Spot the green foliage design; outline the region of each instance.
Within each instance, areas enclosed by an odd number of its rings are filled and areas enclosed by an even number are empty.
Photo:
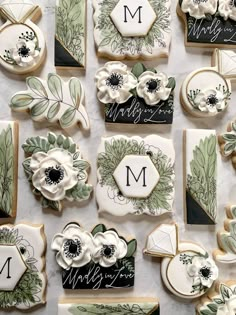
[[[47,81],[43,81],[38,78],[33,76],[26,79],[28,90],[23,92],[16,93],[12,98],[10,102],[10,107],[16,111],[21,111],[30,110],[30,113],[33,120],[38,121],[46,119],[50,122],[54,122],[58,120],[62,128],[69,128],[77,122],[80,122],[85,129],[89,129],[89,119],[83,104],[84,98],[84,91],[78,78],[71,78],[67,86],[58,75],[50,73],[48,76]]]
[[[230,220],[229,223],[228,227],[229,231],[226,231],[219,234],[221,248],[227,253],[231,253],[235,255],[236,255],[236,221],[234,220]]]
[[[236,297],[236,287],[230,287],[222,283],[220,285],[220,292],[218,296],[212,297],[210,302],[207,303],[200,307],[199,314],[202,315],[217,315],[218,308],[223,305],[227,303],[231,298],[235,299]]]
[[[134,140],[118,139],[113,138],[111,142],[105,141],[105,152],[98,154],[98,164],[99,172],[101,177],[100,182],[100,186],[107,186],[115,190],[120,191],[113,176],[115,170],[125,156],[130,155],[141,155],[145,156],[148,155],[158,171],[160,178],[158,183],[148,198],[126,198],[128,202],[132,202],[137,214],[143,214],[147,209],[150,214],[154,215],[160,212],[161,209],[168,211],[172,210],[169,202],[172,198],[172,194],[174,190],[173,181],[174,170],[172,162],[168,158],[159,148],[156,148],[145,145],[144,141],[140,142]]]
[[[227,156],[228,156],[236,152],[236,123],[233,123],[231,124],[232,130],[233,131],[223,134],[222,137],[223,138],[225,142],[224,147],[224,155]]]
[[[88,175],[87,171],[90,166],[88,162],[82,159],[81,154],[77,147],[72,138],[61,135],[58,136],[53,133],[48,133],[47,138],[37,136],[37,137],[28,138],[22,146],[24,152],[28,155],[32,155],[38,152],[47,152],[55,148],[61,148],[67,151],[73,155],[73,167],[78,170],[78,183],[71,189],[66,191],[66,198],[70,201],[81,201],[86,200],[89,198],[92,191],[92,186],[86,183]],[[52,201],[45,198],[39,191],[34,189],[34,194],[41,196],[41,202],[43,208],[51,208],[60,212],[61,208],[61,201]],[[23,167],[28,180],[32,185],[32,180],[33,172],[30,167],[31,157],[28,157],[23,163]]]
[[[12,213],[13,191],[14,187],[14,151],[13,134],[13,130],[10,124],[7,128],[2,130],[0,134],[0,209],[10,216]]]
[[[97,23],[95,27],[100,31],[101,40],[98,46],[100,47],[107,46],[110,48],[113,53],[122,55],[129,54],[133,55],[138,54],[144,51],[152,55],[154,47],[159,46],[160,48],[167,47],[164,39],[166,33],[170,33],[170,13],[167,7],[167,0],[149,0],[149,2],[156,14],[157,18],[154,23],[147,35],[143,37],[123,37],[111,20],[110,15],[112,11],[118,3],[118,0],[100,0],[98,4],[100,8],[100,12],[97,19]]]
[[[27,266],[27,270],[23,275],[13,291],[0,291],[0,308],[8,308],[22,304],[23,304],[27,307],[31,306],[35,303],[39,303],[40,299],[38,295],[42,290],[42,281],[39,276],[38,271],[35,265],[37,261],[34,257],[30,257],[26,259],[22,258]],[[20,245],[22,240],[24,240],[23,236],[19,234],[18,229],[12,228],[2,227],[4,228],[0,228],[0,245],[16,245],[20,251]]]
[[[212,135],[200,140],[199,144],[193,151],[193,159],[190,164],[191,173],[187,175],[187,189],[191,195],[202,207],[206,211],[209,216],[215,220],[216,216],[216,182],[217,164],[216,141],[216,135]]]

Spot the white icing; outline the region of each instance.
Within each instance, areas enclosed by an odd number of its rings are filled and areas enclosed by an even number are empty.
[[[203,112],[218,113],[216,112],[222,111],[226,108],[227,104],[227,100],[222,92],[216,89],[207,89],[204,91],[200,92],[197,96],[195,100],[195,104],[198,109]]]
[[[94,238],[95,248],[93,256],[93,259],[95,263],[99,263],[102,267],[110,267],[116,263],[118,259],[121,259],[125,257],[127,253],[127,245],[125,241],[121,238],[120,239],[118,235],[114,230],[110,230],[103,233],[99,232],[95,234]]]
[[[230,19],[229,18],[235,21],[236,21],[236,6],[234,0],[219,0],[219,5],[218,10],[219,14],[224,18],[224,20]]]
[[[235,315],[236,313],[236,296],[234,295],[233,295],[227,300],[225,300],[225,304],[223,305],[219,305],[217,311],[216,315]]]
[[[1,3],[0,8],[4,9],[4,11],[8,14],[14,19],[18,22],[26,16],[30,10],[31,10],[35,7],[34,3],[30,0],[6,0]]]
[[[39,50],[35,50],[36,46],[34,42],[34,41],[19,40],[15,48],[10,49],[10,55],[11,57],[16,63],[18,65],[21,67],[27,67],[32,65],[35,63],[39,56]]]
[[[236,54],[234,51],[230,50],[216,50],[214,55],[216,60],[213,61],[217,64],[218,68],[219,66],[219,71],[223,76],[228,77],[233,77],[233,79],[236,75]]]
[[[54,236],[51,247],[53,250],[57,251],[56,259],[59,266],[60,266],[64,269],[68,269],[72,267],[77,268],[81,267],[89,263],[91,260],[94,249],[94,243],[92,234],[88,232],[81,229],[79,225],[73,223],[69,223],[65,228],[62,233],[59,233]]]
[[[78,169],[73,167],[73,155],[66,150],[59,148],[54,149],[50,150],[46,153],[42,152],[38,152],[32,155],[30,166],[33,172],[32,183],[35,188],[41,192],[43,196],[49,200],[59,201],[65,198],[66,191],[74,187],[78,182]],[[57,180],[53,180],[52,175],[56,172],[56,176]]]
[[[197,19],[205,18],[206,16],[206,14],[208,14],[212,15],[216,13],[217,8],[218,0],[183,0],[182,5],[181,3],[181,8],[184,13],[189,13],[190,15],[191,16]]]
[[[137,92],[138,96],[144,99],[146,104],[152,106],[157,105],[160,101],[164,101],[168,99],[171,92],[171,88],[167,88],[168,82],[168,78],[166,74],[161,72],[155,73],[150,71],[146,71],[138,78],[139,82],[137,86]],[[157,85],[155,89],[150,89],[149,87],[151,82],[153,82]]]
[[[132,95],[129,91],[135,88],[137,84],[137,80],[135,76],[131,72],[127,70],[127,66],[119,61],[115,61],[113,62],[108,62],[101,68],[96,72],[95,80],[98,91],[97,96],[100,101],[105,104],[112,103],[116,103],[121,104],[126,102]],[[115,84],[112,84],[113,77],[115,81]]]

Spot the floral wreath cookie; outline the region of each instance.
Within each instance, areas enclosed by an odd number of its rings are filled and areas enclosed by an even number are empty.
[[[96,197],[99,209],[99,212],[107,212],[116,216],[123,216],[130,213],[136,215],[146,214],[154,216],[158,216],[166,212],[172,212],[175,189],[174,188],[175,173],[174,171],[175,153],[172,141],[155,135],[151,135],[144,138],[136,136],[129,138],[122,135],[118,135],[113,137],[103,138],[100,146],[98,150],[98,157],[97,159],[98,169],[97,173],[98,179],[96,191]]]
[[[40,121],[47,120],[51,123],[59,122],[60,126],[65,129],[71,127],[77,123],[81,123],[83,129],[89,130],[90,126],[88,115],[85,108],[85,93],[82,84],[78,78],[72,77],[68,82],[64,82],[58,74],[49,73],[47,80],[43,80],[37,77],[31,76],[26,79],[26,83],[28,90],[19,92],[13,95],[10,102],[10,106],[12,110],[21,112],[26,111],[30,113],[31,117],[34,121]]]
[[[177,225],[173,223],[174,224],[161,224],[148,236],[144,253],[151,256],[163,258],[161,264],[161,275],[164,283],[169,290],[175,295],[184,299],[193,299],[201,296],[207,292],[212,287],[214,282],[218,277],[218,269],[214,261],[210,258],[208,253],[200,245],[189,242],[179,242],[178,237],[178,229]]]
[[[218,138],[220,146],[220,150],[223,156],[226,157],[230,157],[232,160],[233,165],[236,170],[236,122],[234,121],[228,125],[227,132],[219,136]]]
[[[0,51],[0,64],[9,71],[18,74],[25,74],[33,71],[41,65],[46,55],[46,43],[42,31],[31,21],[37,19],[41,12],[41,9],[30,0],[18,0],[14,1],[10,0],[5,0],[0,5],[0,13],[7,21],[0,29],[0,40],[1,44]]]
[[[219,262],[227,264],[231,264],[236,263],[236,206],[232,205],[234,206],[230,206],[226,207],[226,212],[227,218],[224,222],[224,229],[223,229],[217,233],[217,237],[218,243],[220,249],[218,249],[214,250],[213,254],[215,259]]]
[[[57,252],[56,256],[56,260],[59,266],[63,269],[62,276],[63,289],[98,289],[127,288],[134,286],[135,266],[134,252],[136,252],[137,242],[134,238],[128,242],[114,229],[107,229],[102,223],[95,226],[91,233],[85,230],[77,223],[72,222],[64,227],[62,232],[55,235],[52,242],[51,249]]]
[[[177,12],[184,22],[185,26],[185,46],[221,47],[230,47],[235,46],[236,41],[236,3],[232,0],[178,0]]]
[[[107,63],[97,71],[95,78],[97,89],[98,90],[97,95],[99,101],[105,105],[105,121],[108,123],[145,124],[171,124],[173,120],[174,100],[173,91],[175,87],[175,79],[171,77],[169,79],[166,74],[155,69],[148,69],[141,63],[137,63],[130,72],[127,66],[121,62],[117,61]]]
[[[45,267],[45,255],[46,243],[43,225],[18,224],[14,226],[10,225],[4,225],[0,226],[0,271],[0,308],[3,309],[16,308],[22,310],[27,310],[31,308],[45,303],[45,293],[47,282],[46,275],[44,271]]]
[[[231,315],[235,314],[236,310],[236,281],[234,280],[230,280],[228,281],[218,282],[216,283],[214,291],[209,292],[206,297],[201,300],[201,301],[197,306],[197,314],[200,315]]]
[[[148,59],[159,57],[168,57],[171,37],[170,24],[171,19],[170,10],[171,0],[111,0],[93,0],[94,11],[94,37],[98,55],[117,60],[121,60],[126,58],[131,59],[135,59],[139,58]]]
[[[226,110],[229,104],[231,93],[231,81],[235,80],[236,76],[235,66],[236,66],[235,52],[215,49],[212,60],[212,67],[201,68],[189,74],[183,82],[180,93],[180,100],[183,107],[190,115],[197,117],[212,117]]]
[[[58,211],[61,211],[62,207],[61,203],[63,199],[80,202],[88,199],[92,191],[92,185],[86,184],[88,176],[87,170],[90,166],[88,162],[82,159],[81,153],[74,142],[70,137],[66,137],[62,135],[57,136],[53,133],[48,133],[47,138],[43,137],[34,137],[28,138],[22,147],[26,155],[31,155],[22,163],[28,180],[33,188],[33,193],[41,199],[42,208],[51,208]]]

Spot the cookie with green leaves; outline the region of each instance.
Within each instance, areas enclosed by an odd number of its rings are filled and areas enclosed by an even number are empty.
[[[233,121],[228,125],[227,130],[226,132],[220,135],[219,134],[218,141],[219,139],[220,148],[222,155],[227,158],[231,158],[234,168],[236,168],[236,121]]]

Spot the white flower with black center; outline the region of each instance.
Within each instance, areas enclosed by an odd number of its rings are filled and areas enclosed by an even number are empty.
[[[158,105],[160,101],[164,101],[168,99],[170,95],[172,89],[167,87],[169,81],[167,75],[161,72],[155,73],[151,71],[146,71],[139,76],[139,82],[136,89],[139,97],[144,99],[146,104],[149,105],[153,106]]]
[[[11,57],[15,62],[18,66],[25,67],[32,65],[35,61],[39,55],[39,50],[36,50],[36,46],[34,41],[32,40],[28,40],[28,41],[24,39],[20,39],[18,43],[16,44],[16,48],[10,49],[10,55]]]
[[[217,311],[216,315],[235,315],[236,313],[236,296],[234,295],[233,295],[229,298],[224,297],[225,304],[221,305],[219,305]]]
[[[187,272],[190,277],[193,278],[193,286],[199,286],[209,288],[211,287],[213,283],[218,277],[218,268],[215,263],[212,259],[208,258],[207,259],[201,256],[195,256],[192,261],[192,262],[187,268]]]
[[[95,76],[96,85],[98,90],[97,96],[100,101],[105,104],[114,103],[122,104],[126,102],[133,95],[130,91],[136,87],[137,83],[137,78],[128,70],[126,65],[117,61],[113,61],[115,62],[110,62],[106,63],[103,67],[98,70]]]
[[[81,229],[80,226],[74,223],[70,223],[72,224],[67,225],[63,232],[55,235],[52,242],[51,249],[57,251],[56,259],[58,264],[64,269],[68,269],[72,267],[77,268],[84,266],[90,262],[94,247],[93,238],[92,234],[88,232]]]
[[[219,0],[219,6],[218,10],[220,15],[226,20],[229,18],[235,21],[236,21],[236,0]]]
[[[218,90],[210,89],[209,90],[203,91],[197,94],[197,95],[194,101],[194,105],[201,111],[203,112],[216,113],[222,111],[226,108],[227,104],[227,100],[222,92]]]
[[[205,18],[207,14],[213,15],[216,13],[218,1],[214,0],[183,0],[182,5],[181,3],[181,8],[184,13],[189,13],[189,15],[197,19]]]
[[[66,191],[74,187],[78,182],[78,170],[73,167],[73,158],[72,154],[65,150],[60,148],[56,148],[46,152],[48,153],[40,152],[34,153],[31,158],[30,168],[33,172],[32,181],[33,186],[48,200],[57,201],[63,200],[65,197]]]
[[[110,267],[116,263],[118,259],[121,259],[125,257],[127,253],[127,244],[121,237],[120,239],[118,235],[114,230],[110,230],[103,233],[99,232],[94,236],[95,249],[94,251],[93,260],[95,263],[99,263],[102,267],[106,267],[106,268]]]
[[[16,243],[18,249],[23,259],[26,261],[33,257],[34,257],[34,250],[30,243],[27,240],[21,239],[20,238],[19,242]]]

